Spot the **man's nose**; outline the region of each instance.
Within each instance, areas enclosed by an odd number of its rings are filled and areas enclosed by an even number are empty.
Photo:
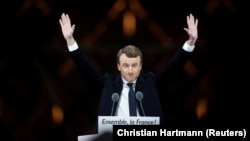
[[[129,67],[129,72],[133,72],[133,68],[131,67]]]

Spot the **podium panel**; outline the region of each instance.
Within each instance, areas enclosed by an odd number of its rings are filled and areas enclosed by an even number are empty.
[[[160,124],[160,120],[159,117],[128,117],[110,116],[99,116],[98,119],[98,133],[109,132],[111,132],[112,134],[113,129],[113,125],[158,125]]]
[[[98,116],[98,134],[86,135],[84,135],[78,136],[78,141],[94,141],[99,138],[102,138],[106,136],[106,138],[110,138],[112,134],[113,130],[113,125],[160,125],[160,118],[158,117],[129,117],[111,116]]]

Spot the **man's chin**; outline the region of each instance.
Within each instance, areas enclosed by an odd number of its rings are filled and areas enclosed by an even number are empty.
[[[126,81],[131,82],[135,81],[134,77],[132,80],[131,78]]]
[[[133,82],[137,79],[135,77],[131,77],[129,76],[124,79],[127,79],[125,80],[129,82]]]

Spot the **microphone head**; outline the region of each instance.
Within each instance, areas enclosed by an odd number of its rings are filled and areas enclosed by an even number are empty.
[[[113,103],[114,102],[118,101],[119,97],[119,94],[117,93],[113,93],[111,98],[112,98]]]
[[[143,99],[143,93],[141,91],[137,91],[139,92],[136,92],[136,99],[140,101]]]

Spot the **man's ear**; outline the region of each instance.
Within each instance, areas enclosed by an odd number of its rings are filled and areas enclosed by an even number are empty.
[[[121,64],[117,63],[117,68],[120,72],[120,65]]]

